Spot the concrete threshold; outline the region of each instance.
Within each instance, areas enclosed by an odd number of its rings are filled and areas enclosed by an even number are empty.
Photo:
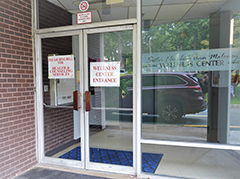
[[[29,169],[21,174],[14,177],[11,179],[141,179],[131,175],[117,174],[110,173],[104,172],[100,172],[85,170],[76,169],[60,167],[51,166],[39,164],[38,164],[33,167]]]

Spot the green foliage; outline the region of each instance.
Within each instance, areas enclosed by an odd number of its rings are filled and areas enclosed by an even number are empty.
[[[173,51],[199,50],[205,49],[209,49],[209,18],[204,19],[198,19],[190,21],[185,21],[174,23],[164,24],[153,26],[152,25],[149,31],[142,31],[142,53],[168,52]],[[111,61],[119,61],[119,42],[122,46],[122,56],[130,62],[123,66],[129,71],[133,71],[131,66],[125,67],[128,65],[132,64],[132,31],[125,31],[123,32],[109,33],[104,33],[104,43],[105,41],[104,52],[105,56]],[[234,18],[234,42],[233,47],[240,47],[240,15],[235,13]],[[119,37],[119,33],[120,33],[121,42],[119,41]]]
[[[120,92],[124,91],[126,94],[127,96],[129,92],[128,93],[128,88],[132,88],[132,84],[133,80],[131,79],[126,79],[124,78],[120,80]]]
[[[240,104],[240,86],[237,86],[235,89],[235,97],[233,98],[231,98],[230,104]],[[205,98],[205,99],[208,103],[208,93],[206,93]]]
[[[236,86],[235,91],[235,97],[233,98],[231,98],[231,102],[229,103],[234,104],[240,104],[240,86]]]
[[[240,47],[240,14],[236,14],[232,17],[234,18],[234,36],[233,43],[233,47]]]
[[[149,31],[143,31],[142,36],[142,53],[149,53],[151,48],[151,53],[158,52],[179,51],[190,50],[194,50],[207,49],[209,42],[209,19],[197,19],[197,20],[166,24],[156,26],[152,26]]]
[[[203,40],[202,39],[201,44],[205,47],[201,49],[208,49],[209,47],[209,41],[205,40]]]
[[[133,42],[132,35],[132,31],[123,31],[121,32],[116,32],[104,33],[104,55],[108,60],[109,61],[120,61],[121,59],[121,68],[125,68],[128,72],[132,72],[132,63],[133,65],[132,53],[133,49],[132,48],[132,40]]]

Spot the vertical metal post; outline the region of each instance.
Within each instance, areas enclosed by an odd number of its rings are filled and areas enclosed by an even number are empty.
[[[86,142],[85,137],[86,139],[85,118],[85,111],[84,94],[85,85],[84,76],[84,52],[83,45],[84,47],[83,36],[83,31],[81,30],[79,34],[79,60],[80,78],[80,83],[79,87],[80,91],[80,101],[81,105],[80,112],[80,126],[78,127],[81,127],[81,160],[83,164],[83,167],[85,170],[86,166],[86,153],[85,148]]]
[[[141,31],[142,27],[142,1],[140,0],[138,1],[137,2],[137,35],[136,40],[137,38],[137,44],[136,49],[137,47],[136,62],[136,70],[137,70],[136,74],[136,78],[137,84],[135,92],[136,92],[136,100],[135,104],[136,108],[136,133],[136,141],[137,139],[136,146],[136,171],[137,175],[140,175],[141,174],[142,158],[141,156],[142,152],[141,142],[142,124],[142,111],[141,107],[142,103],[142,99],[141,92],[142,94],[141,87],[141,74],[142,62],[141,58],[142,50],[142,29]]]

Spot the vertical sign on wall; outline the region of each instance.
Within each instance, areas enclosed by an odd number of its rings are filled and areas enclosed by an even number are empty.
[[[119,87],[120,85],[120,62],[91,62],[90,65],[90,86],[101,86],[115,87]]]
[[[73,55],[69,55],[53,56],[49,56],[48,59],[48,78],[51,79],[61,79],[74,78],[74,73],[75,75],[74,68],[74,55],[72,54]]]

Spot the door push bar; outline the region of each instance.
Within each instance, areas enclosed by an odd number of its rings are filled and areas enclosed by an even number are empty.
[[[91,111],[91,92],[89,91],[85,91],[85,111]]]
[[[79,109],[79,103],[78,90],[77,90],[73,92],[73,110],[74,110],[78,111]]]
[[[85,111],[91,111],[91,92],[87,91],[85,93]],[[73,109],[77,111],[79,110],[79,102],[78,91],[74,91],[73,94]]]

